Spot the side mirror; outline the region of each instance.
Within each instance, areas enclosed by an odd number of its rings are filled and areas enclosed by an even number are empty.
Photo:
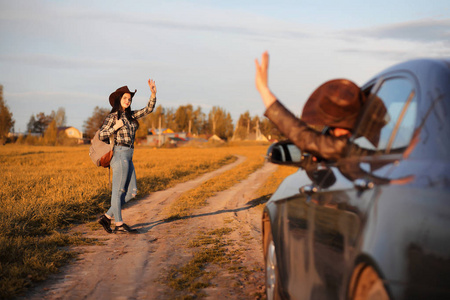
[[[288,141],[283,141],[275,143],[269,146],[266,156],[267,160],[275,164],[286,165],[296,165],[300,163],[303,159],[302,154],[299,148],[297,147],[291,142],[287,140]]]

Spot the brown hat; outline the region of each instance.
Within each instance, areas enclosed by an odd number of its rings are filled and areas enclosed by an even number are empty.
[[[317,125],[344,128],[352,130],[353,129],[358,118],[359,113],[364,100],[364,95],[356,84],[346,79],[334,79],[336,80],[327,81],[314,91],[304,106],[301,118],[302,120],[311,125]]]
[[[128,93],[131,95],[131,99],[132,99],[137,90],[135,89],[134,93],[130,91],[127,86],[124,86],[119,88],[109,96],[109,101],[112,107],[114,107],[114,104],[122,98],[123,94]]]

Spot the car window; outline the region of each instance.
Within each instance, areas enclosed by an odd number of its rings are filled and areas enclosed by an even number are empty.
[[[291,158],[292,162],[300,162],[302,158],[302,156],[301,152],[299,148],[293,144],[289,144],[287,145]]]
[[[353,142],[358,148],[373,150],[377,153],[390,153],[394,149],[401,149],[408,145],[414,131],[414,127],[417,110],[415,91],[413,83],[408,78],[400,77],[395,77],[383,81],[379,87],[374,87],[378,90],[371,90],[364,106],[361,119],[357,127]],[[353,151],[353,153],[358,153],[358,151]]]

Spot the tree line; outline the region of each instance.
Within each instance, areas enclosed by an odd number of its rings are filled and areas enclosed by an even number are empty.
[[[277,139],[281,139],[281,134],[267,118],[261,118],[258,116],[251,116],[249,111],[241,114],[235,125],[231,116],[224,108],[216,106],[212,107],[208,113],[204,113],[200,107],[195,108],[190,104],[182,105],[177,108],[165,108],[161,105],[157,106],[152,113],[139,120],[140,125],[135,138],[145,138],[151,129],[168,128],[176,132],[184,132],[194,136],[207,136],[216,135],[224,140],[229,140],[233,137],[242,140],[247,139],[250,134],[258,130],[268,138]],[[83,127],[84,133],[87,138],[92,138],[95,133],[101,126],[103,121],[111,110],[103,108],[95,107],[92,116],[85,121]]]
[[[8,136],[8,134],[13,127],[15,122],[13,118],[12,112],[10,112],[8,107],[5,102],[3,98],[3,87],[4,86],[0,85],[0,142],[1,144],[5,144],[7,140]]]
[[[223,108],[216,106],[212,107],[206,114],[201,107],[194,108],[190,103],[174,108],[158,105],[151,114],[139,120],[139,128],[135,138],[145,138],[151,129],[168,128],[176,132],[184,132],[194,136],[207,136],[216,135],[226,141],[232,138],[243,140],[247,139],[250,135],[258,130],[269,139],[278,139],[282,138],[281,134],[267,118],[261,118],[257,115],[253,116],[247,111],[241,115],[235,124],[230,114]],[[66,125],[66,117],[64,108],[59,108],[47,115],[43,112],[31,116],[27,125],[27,134],[18,138],[16,142],[29,144],[52,145],[63,145],[70,144],[70,140],[66,137],[64,132],[57,129]],[[92,113],[84,122],[83,126],[84,138],[91,139],[103,123],[110,110],[106,108],[102,108],[97,106]],[[8,134],[14,127],[13,115],[10,111],[3,98],[3,86],[0,85],[0,142],[4,144],[8,139]]]

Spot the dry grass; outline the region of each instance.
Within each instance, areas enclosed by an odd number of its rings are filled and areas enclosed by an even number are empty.
[[[259,196],[258,201],[262,204],[268,201],[277,188],[286,177],[294,173],[298,170],[298,167],[284,166],[280,165],[274,173],[270,176],[266,182],[262,187],[258,189],[257,194]],[[261,211],[265,206],[260,205]]]
[[[206,232],[200,232],[188,243],[187,247],[192,248],[200,248],[193,253],[193,257],[185,264],[181,266],[175,266],[171,267],[167,274],[161,278],[161,282],[172,288],[179,296],[171,295],[170,297],[174,299],[193,299],[202,298],[206,296],[201,290],[211,285],[210,282],[214,274],[205,270],[206,266],[211,263],[220,264],[230,259],[230,253],[226,250],[230,242],[224,236],[229,234],[233,229],[227,228],[220,228]]]
[[[88,147],[42,147],[9,145],[0,148],[0,178],[2,185],[0,192],[0,225],[3,230],[0,234],[0,299],[15,297],[31,286],[33,282],[42,280],[70,259],[74,257],[74,253],[67,251],[67,246],[92,243],[97,241],[85,239],[63,230],[73,224],[92,221],[109,206],[110,193],[107,169],[95,167],[88,156]],[[167,210],[168,218],[188,217],[194,209],[205,204],[206,199],[218,192],[227,189],[248,176],[263,164],[263,157],[267,146],[258,146],[247,145],[243,146],[198,149],[187,148],[175,149],[136,148],[134,162],[138,178],[139,196],[170,187],[177,183],[189,180],[235,160],[234,155],[239,154],[248,158],[245,162],[215,178],[186,193]],[[208,263],[217,263],[218,257],[223,257],[224,235],[214,232],[208,234],[212,240],[207,237],[196,242],[211,245],[192,259],[190,266],[185,266],[185,272],[197,267],[195,262],[203,266]],[[259,192],[261,198],[267,198],[271,195],[283,178],[297,169],[281,166],[272,176]],[[204,274],[205,280],[198,278],[187,289],[196,294],[208,280],[208,274]],[[170,275],[175,281],[180,279],[180,270],[173,269]],[[190,247],[202,247],[194,244]]]
[[[88,147],[38,147],[9,145],[0,148],[0,180],[2,184],[0,191],[0,225],[2,229],[0,233],[0,298],[10,298],[22,292],[35,281],[42,280],[74,255],[62,248],[71,245],[90,242],[74,235],[64,234],[62,230],[71,224],[86,222],[92,220],[109,206],[110,191],[108,187],[108,169],[95,167],[88,156]],[[138,185],[140,196],[159,190],[165,189],[179,182],[185,181],[215,169],[234,160],[233,149],[225,147],[210,149],[162,149],[136,148],[134,161],[138,178]]]

